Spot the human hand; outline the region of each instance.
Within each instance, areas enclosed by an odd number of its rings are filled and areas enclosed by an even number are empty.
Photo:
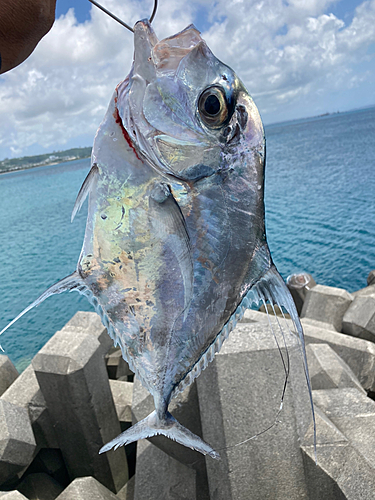
[[[55,12],[56,0],[0,0],[0,74],[10,70],[23,62],[33,51],[41,39],[51,28],[55,19]]]

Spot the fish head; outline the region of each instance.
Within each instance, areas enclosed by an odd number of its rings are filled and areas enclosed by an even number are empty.
[[[164,176],[171,176],[182,181],[189,181],[229,167],[239,156],[244,155],[257,166],[252,179],[254,185],[263,184],[264,156],[264,134],[261,119],[256,106],[242,83],[233,70],[216,58],[200,35],[199,31],[192,25],[175,35],[159,41],[148,20],[137,22],[134,28],[134,63],[128,78],[118,87],[117,107],[122,123],[137,151],[151,166]]]

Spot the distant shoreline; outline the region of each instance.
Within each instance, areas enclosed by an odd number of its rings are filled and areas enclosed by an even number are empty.
[[[58,161],[54,160],[54,161],[50,163],[46,163],[39,165],[35,165],[15,167],[4,170],[0,170],[0,175],[5,174],[18,172],[42,167],[47,167],[64,163],[81,160],[88,159],[91,157],[89,156],[84,156],[84,157],[68,159],[61,159],[61,161]]]
[[[265,128],[270,127],[287,124],[290,123],[306,121],[315,120],[334,117],[338,115],[344,115],[348,113],[364,112],[375,108],[375,105],[370,105],[368,106],[342,111],[328,112],[317,115],[310,116],[285,120],[268,123],[263,123]]]

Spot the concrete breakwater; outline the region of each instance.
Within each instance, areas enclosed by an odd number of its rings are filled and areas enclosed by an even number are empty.
[[[369,274],[367,287],[351,294],[344,290],[315,284],[310,274],[290,277],[289,284],[304,327],[317,426],[317,465],[315,465],[311,414],[303,372],[293,338],[287,331],[290,325],[287,319],[270,316],[261,311],[248,311],[210,365],[192,385],[171,402],[170,411],[183,425],[202,437],[219,451],[222,460],[215,462],[160,435],[99,456],[100,447],[153,410],[152,397],[135,378],[95,313],[79,312],[39,351],[28,368],[20,375],[6,356],[0,356],[0,499],[61,500],[159,500],[263,500],[268,499],[287,500],[374,499],[375,486],[375,270]],[[289,361],[291,366],[282,412],[278,411]],[[280,339],[278,350],[274,335],[281,322],[284,326],[285,337]]]

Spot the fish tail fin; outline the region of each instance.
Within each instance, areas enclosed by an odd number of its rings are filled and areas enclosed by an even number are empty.
[[[163,435],[185,446],[195,450],[205,455],[207,454],[213,458],[218,459],[220,458],[219,454],[208,444],[199,437],[183,426],[168,412],[164,420],[160,420],[155,410],[151,414],[131,427],[101,448],[99,453],[103,453],[113,448],[116,450],[120,446],[128,444],[137,440],[152,437],[158,435]]]
[[[0,332],[0,336],[17,321],[29,311],[43,302],[49,297],[56,294],[59,294],[65,291],[71,291],[74,289],[80,290],[85,287],[85,286],[78,272],[77,271],[64,278],[44,291],[33,303],[28,306],[15,318]]]

